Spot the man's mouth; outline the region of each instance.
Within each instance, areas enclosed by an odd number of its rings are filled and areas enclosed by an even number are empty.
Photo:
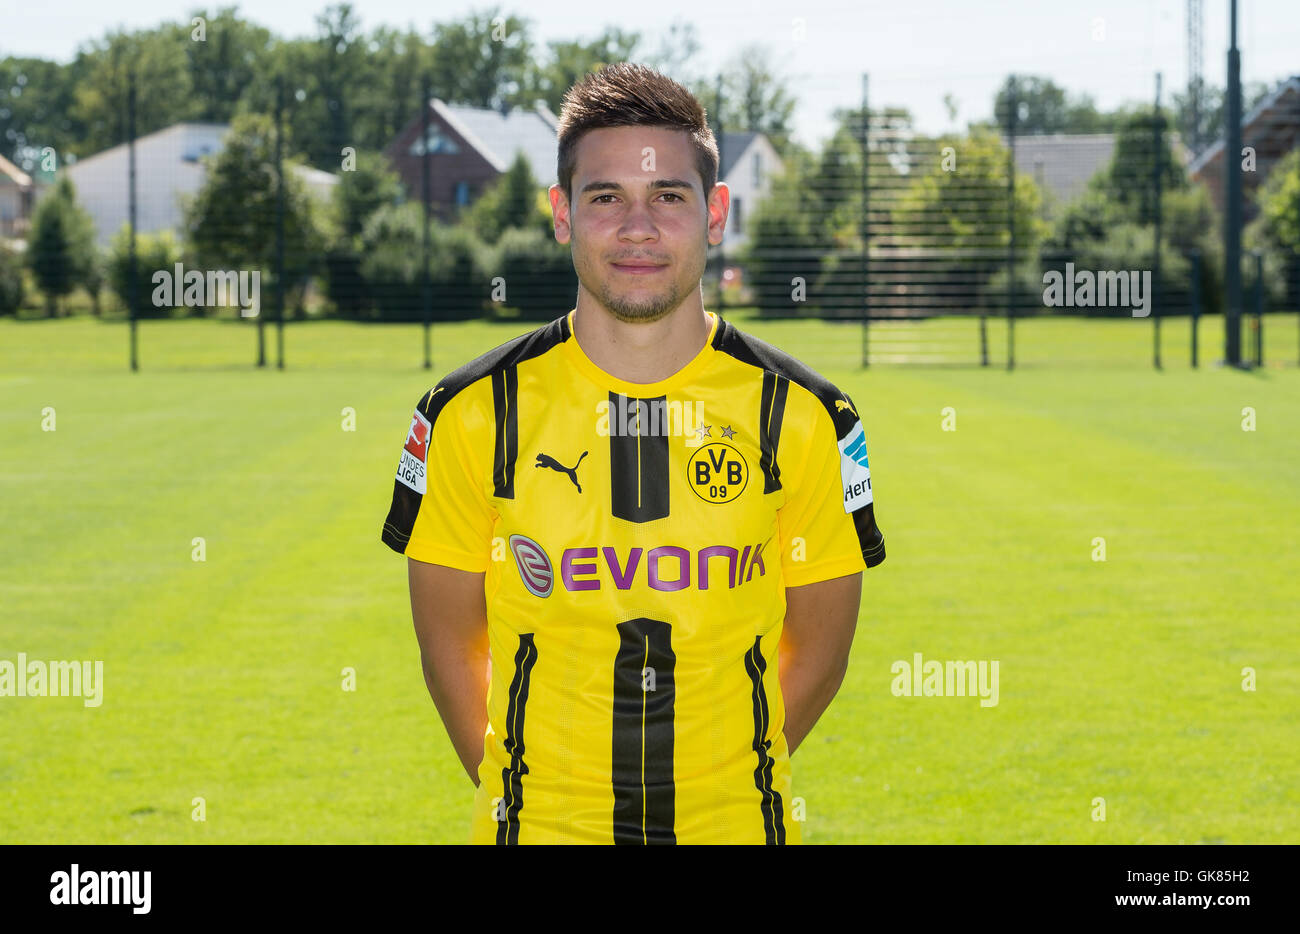
[[[638,275],[643,275],[652,274],[665,268],[667,264],[658,264],[639,261],[628,261],[630,262],[620,263],[616,262],[611,264],[616,269],[627,274]]]

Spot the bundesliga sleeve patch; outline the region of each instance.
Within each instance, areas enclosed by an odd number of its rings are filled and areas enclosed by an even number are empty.
[[[838,441],[840,456],[840,466],[844,497],[843,501],[845,512],[850,513],[873,502],[864,429],[859,419],[844,439]]]
[[[428,448],[431,430],[431,423],[417,410],[413,414],[412,420],[402,452],[396,479],[419,494],[424,495],[426,491],[426,469]]]

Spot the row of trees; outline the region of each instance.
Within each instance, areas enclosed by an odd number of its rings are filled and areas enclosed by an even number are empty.
[[[343,146],[380,152],[419,110],[422,78],[429,77],[431,94],[451,103],[494,108],[532,105],[540,99],[558,114],[565,91],[581,76],[609,62],[634,59],[686,78],[715,118],[715,75],[691,74],[690,64],[700,46],[692,26],[673,24],[652,48],[640,34],[611,27],[590,41],[536,41],[529,21],[491,9],[433,25],[427,32],[379,27],[364,32],[354,7],[346,3],[327,7],[317,18],[314,37],[283,38],[238,15],[236,8],[198,9],[189,18],[135,31],[116,31],[83,46],[69,65],[26,56],[0,58],[0,90],[9,92],[0,109],[0,151],[29,172],[46,146],[64,160],[95,153],[125,140],[128,72],[135,69],[137,93],[137,128],[142,135],[184,120],[227,124],[240,114],[273,112],[277,76],[288,82],[290,128],[308,164],[337,172]],[[789,138],[794,102],[760,50],[746,48],[724,67],[722,124],[763,131],[781,148]]]
[[[318,282],[337,315],[359,319],[420,320],[425,312],[424,208],[406,199],[401,183],[380,154],[364,151],[340,178],[327,205],[313,200],[296,174],[302,158],[285,161],[284,286],[290,315],[304,316],[308,287]],[[494,185],[451,224],[430,221],[427,282],[434,315],[440,319],[477,317],[490,313],[545,318],[571,303],[577,284],[568,249],[554,242],[547,197],[521,155]],[[264,296],[276,289],[277,184],[274,170],[274,125],[263,115],[238,115],[220,153],[209,159],[205,184],[185,210],[184,234],[178,238],[167,232],[137,235],[134,291],[137,314],[146,317],[212,313],[215,309],[183,307],[180,294],[155,302],[155,272],[172,270],[178,262],[191,269],[260,270]],[[124,226],[103,255],[96,246],[93,224],[65,175],[37,205],[28,242],[25,263],[51,317],[74,289],[84,288],[97,315],[105,284],[124,307],[132,298],[129,232]],[[23,277],[15,254],[0,251],[0,313],[11,313],[23,300]]]
[[[1065,205],[1052,204],[1030,173],[1016,172],[1014,193],[1009,191],[1008,152],[996,121],[972,124],[966,133],[934,137],[914,132],[906,111],[872,111],[869,165],[863,174],[861,110],[838,114],[839,129],[818,155],[795,153],[769,199],[749,218],[750,244],[743,259],[761,312],[771,315],[857,316],[861,309],[864,196],[872,248],[868,282],[875,312],[1004,310],[1008,296],[1021,313],[1042,307],[1043,273],[1073,263],[1077,269],[1154,269],[1157,176],[1159,172],[1161,262],[1156,285],[1163,309],[1187,308],[1191,299],[1193,256],[1199,257],[1199,293],[1202,311],[1220,311],[1223,279],[1221,220],[1205,187],[1191,184],[1173,150],[1163,114],[1139,106],[1105,118],[1116,134],[1113,158],[1089,180],[1084,191]],[[1269,302],[1300,305],[1300,151],[1278,164],[1259,193],[1260,216],[1246,231],[1245,247],[1265,253]],[[1013,228],[1018,264],[1008,290],[1006,259]],[[1000,92],[994,108],[1009,106]]]

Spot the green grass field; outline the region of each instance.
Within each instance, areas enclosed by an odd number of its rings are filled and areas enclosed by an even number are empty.
[[[1185,323],[1169,326],[1166,371],[1152,371],[1147,322],[1026,321],[1016,330],[1020,368],[857,368],[859,329],[839,324],[742,322],[743,327],[805,360],[853,395],[867,428],[879,519],[889,559],[868,574],[849,673],[838,698],[794,758],[795,794],[806,799],[806,842],[1300,842],[1300,601],[1295,546],[1300,509],[1300,384],[1293,317],[1268,320],[1291,365],[1245,373],[1204,365],[1221,354],[1221,321],[1203,322],[1203,368],[1187,368]],[[424,687],[409,615],[404,562],[378,541],[399,451],[414,400],[446,371],[528,328],[476,323],[435,328],[435,371],[422,371],[419,327],[311,323],[289,327],[287,371],[254,370],[252,327],[224,322],[146,322],[140,327],[141,373],[126,372],[124,326],[76,320],[0,323],[0,659],[103,659],[103,706],[87,709],[79,698],[0,697],[0,843],[464,842],[472,793]],[[975,698],[893,697],[890,665],[919,651],[928,659],[999,660],[1000,704],[985,709]],[[1004,359],[1005,329],[989,329],[995,362]],[[973,349],[970,321],[945,326]],[[193,538],[206,539],[206,562],[191,561]],[[356,669],[357,691],[341,690],[343,668]],[[191,820],[193,798],[206,799],[206,822]],[[55,408],[57,431],[42,431],[43,408]],[[944,407],[955,409],[956,431],[940,430]],[[1257,430],[1241,430],[1245,406],[1256,410]],[[1257,671],[1257,691],[1241,689],[1245,667]],[[355,409],[356,431],[342,431],[344,407]],[[1093,821],[1093,798],[1105,798],[1106,821]],[[1105,538],[1106,561],[1092,560],[1095,537]]]

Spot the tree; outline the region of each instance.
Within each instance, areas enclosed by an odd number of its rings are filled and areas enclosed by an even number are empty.
[[[174,235],[168,229],[153,233],[138,234],[136,238],[135,311],[136,318],[164,318],[172,316],[174,308],[182,305],[180,287],[175,290],[175,300],[172,305],[155,305],[152,298],[155,291],[154,273],[160,271],[171,272],[182,259],[182,250]],[[131,299],[130,230],[125,223],[111,240],[105,264],[106,277],[110,290],[128,310]]]
[[[0,110],[0,151],[26,172],[33,172],[37,165],[37,156],[41,147],[50,146],[62,157],[70,150],[80,133],[71,115],[74,98],[74,90],[69,69],[53,62],[32,58],[8,57],[0,60],[0,91],[4,91],[4,102]]]
[[[979,126],[965,137],[943,136],[933,142],[936,150],[951,146],[955,154],[955,169],[949,170],[942,160],[934,160],[909,182],[891,217],[900,245],[950,248],[956,251],[1003,251],[1011,239],[1007,221],[1008,153],[999,136]],[[1017,249],[1024,254],[1032,251],[1045,232],[1040,216],[1041,194],[1030,175],[1016,172],[1013,202]]]
[[[631,59],[633,51],[639,42],[638,34],[608,27],[599,37],[589,42],[575,41],[552,41],[548,43],[549,55],[544,63],[530,67],[524,80],[532,98],[543,100],[551,111],[558,114],[561,110],[563,97],[569,88],[582,78],[606,65]]]
[[[91,299],[92,313],[96,318],[101,315],[101,303],[100,298],[106,277],[105,259],[100,252],[96,244],[92,241],[89,255],[82,271],[81,284],[84,290]]]
[[[638,56],[641,61],[665,74],[675,75],[683,73],[689,63],[698,53],[701,47],[695,25],[681,19],[672,23],[661,37],[657,49]]]
[[[89,214],[77,203],[75,189],[70,179],[63,175],[47,195],[39,201],[33,215],[28,241],[27,258],[38,288],[46,295],[47,316],[54,317],[57,310],[57,300],[69,294],[82,283],[94,255],[95,228]]]
[[[382,155],[374,152],[357,152],[355,168],[342,172],[333,193],[333,210],[337,232],[324,258],[327,292],[338,313],[346,317],[357,317],[367,303],[366,287],[361,271],[362,252],[360,243],[361,235],[368,220],[378,209],[400,203],[403,199],[402,183]]]
[[[1016,130],[1018,134],[1079,133],[1083,134],[1108,132],[1114,129],[1116,118],[1111,114],[1101,114],[1088,94],[1073,96],[1047,78],[1035,76],[1009,76],[998,91],[994,101],[994,119],[998,127],[1006,127],[1011,101],[1015,101],[1017,108]]]
[[[1171,126],[1181,134],[1185,143],[1197,152],[1223,136],[1225,128],[1225,93],[1222,87],[1202,83],[1200,108],[1194,120],[1192,109],[1192,94],[1186,89],[1172,92]],[[1243,119],[1270,91],[1269,85],[1262,82],[1242,82]]]
[[[891,212],[889,242],[897,258],[906,261],[891,282],[887,273],[882,284],[904,302],[915,288],[919,270],[924,270],[927,306],[936,308],[947,307],[960,312],[979,305],[1001,305],[1005,298],[1006,258],[1014,226],[1016,254],[1022,266],[1032,258],[1046,230],[1040,218],[1042,195],[1033,179],[1025,173],[1015,173],[1014,189],[1008,206],[1008,150],[993,130],[975,125],[966,136],[945,135],[927,143],[934,154],[951,149],[952,158],[934,158],[914,168]]]
[[[1151,224],[1155,216],[1155,176],[1158,169],[1161,180],[1162,195],[1186,187],[1188,183],[1185,171],[1173,153],[1168,132],[1168,120],[1163,111],[1156,113],[1153,108],[1141,108],[1128,113],[1123,118],[1116,134],[1114,154],[1108,168],[1098,181],[1109,198],[1125,209],[1125,216],[1140,224]],[[1155,140],[1158,131],[1159,143]]]
[[[1300,150],[1292,150],[1274,166],[1268,178],[1255,194],[1260,213],[1247,230],[1247,242],[1265,253],[1266,270],[1274,284],[1271,290],[1273,300],[1283,301],[1290,307],[1300,306]]]
[[[351,89],[357,101],[353,129],[356,148],[380,151],[389,144],[421,108],[420,98],[422,75],[428,71],[431,48],[421,35],[410,29],[400,31],[386,27],[379,27],[373,31],[367,44],[368,53],[365,60],[367,75],[360,88]]]
[[[370,301],[381,320],[418,321],[424,319],[421,243],[424,210],[418,203],[408,202],[397,206],[385,206],[372,213],[361,236],[361,271]],[[434,317],[439,320],[476,318],[481,315],[489,287],[484,272],[484,246],[470,230],[430,223],[430,283]]]
[[[219,154],[207,157],[206,182],[185,210],[185,228],[197,261],[208,268],[225,269],[262,270],[262,287],[269,292],[273,287],[276,255],[277,188],[274,167],[274,125],[269,117],[247,113],[236,118]],[[315,211],[303,183],[294,174],[295,160],[284,159],[285,200],[285,291],[304,286],[306,277],[316,269],[324,243],[316,224]]]
[[[768,196],[751,212],[747,221],[748,242],[742,258],[760,313],[775,316],[797,315],[811,310],[809,296],[820,276],[826,252],[815,245],[821,234],[817,232],[816,197],[806,183],[816,169],[812,155],[796,148],[784,161],[784,170],[774,178]]]
[[[495,9],[471,13],[461,20],[435,24],[430,66],[432,94],[448,102],[498,109],[508,104],[532,105],[524,93],[525,78],[533,52],[526,22],[513,15],[503,16]]]
[[[533,228],[510,228],[505,231],[486,261],[494,277],[499,277],[506,289],[504,306],[518,310],[522,319],[551,320],[569,309],[576,299],[578,283],[569,247],[558,243],[551,237]]]
[[[1256,194],[1261,231],[1266,242],[1274,247],[1300,256],[1300,149],[1294,149],[1274,166],[1268,178]]]
[[[740,50],[724,69],[721,108],[717,106],[716,86],[707,78],[693,84],[692,90],[712,116],[710,122],[716,127],[719,123],[725,131],[760,132],[766,135],[776,150],[784,157],[790,146],[796,102],[788,90],[789,81],[779,74],[770,52],[762,46],[752,45]]]
[[[23,262],[18,254],[0,243],[0,316],[15,315],[22,304],[24,295]]]
[[[542,188],[533,178],[527,159],[522,153],[518,153],[508,170],[493,183],[463,214],[460,223],[474,232],[487,243],[495,243],[507,230],[516,228],[535,230],[547,235],[552,229],[552,219],[549,209],[544,213],[539,211],[537,194]]]
[[[239,17],[236,7],[225,7],[214,14],[205,9],[195,10],[190,19],[173,27],[172,40],[183,48],[195,103],[192,119],[215,123],[227,123],[233,118],[244,90],[269,68],[273,35],[268,30]],[[197,38],[193,18],[203,18],[201,39]]]
[[[133,70],[136,77],[136,136],[142,136],[191,117],[197,111],[185,49],[178,41],[173,28],[161,27],[155,30],[131,33],[115,32],[80,49],[72,70],[76,78],[73,117],[80,125],[81,132],[74,148],[78,156],[93,154],[126,140],[128,133],[128,79]]]
[[[371,151],[361,151],[356,154],[355,168],[339,173],[339,182],[333,192],[333,201],[341,236],[348,240],[359,237],[368,217],[381,206],[398,203],[404,198],[400,178],[391,168],[387,159],[379,153]]]
[[[1062,208],[1041,250],[1042,269],[1062,270],[1067,261],[1086,269],[1152,269],[1154,265],[1154,153],[1150,111],[1129,113],[1117,137],[1113,159],[1090,179],[1083,193]],[[1161,246],[1161,276],[1157,285],[1161,309],[1190,304],[1191,252],[1201,255],[1199,291],[1203,311],[1212,312],[1219,310],[1222,260],[1219,220],[1206,188],[1190,185],[1167,143],[1162,147]]]

